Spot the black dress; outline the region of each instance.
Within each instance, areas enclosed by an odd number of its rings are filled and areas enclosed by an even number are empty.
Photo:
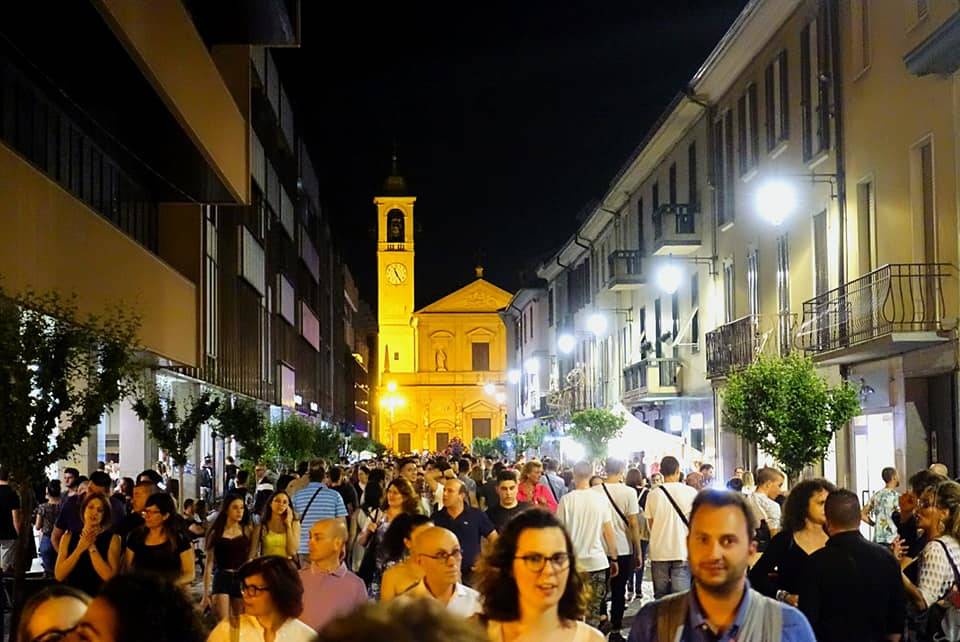
[[[795,541],[792,534],[782,530],[773,537],[764,553],[750,571],[748,577],[752,587],[765,595],[775,598],[777,590],[782,590],[795,595],[799,594],[804,581],[805,566],[809,556]]]
[[[178,533],[176,540],[172,545],[169,540],[157,545],[146,545],[145,540],[148,532],[144,527],[130,533],[126,547],[134,553],[133,566],[137,571],[160,575],[175,582],[182,574],[181,561],[180,557],[181,553],[192,548],[189,539],[182,533]]]
[[[100,576],[93,566],[89,553],[84,553],[80,557],[70,574],[65,578],[64,583],[69,586],[76,588],[91,596],[97,595],[105,581]],[[110,544],[115,534],[112,529],[100,534],[95,541],[96,548],[104,560],[108,559]],[[80,541],[80,533],[71,531],[67,553],[69,555],[75,551]]]

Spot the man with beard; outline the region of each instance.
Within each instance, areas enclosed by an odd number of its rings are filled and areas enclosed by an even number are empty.
[[[752,539],[750,511],[742,495],[728,491],[706,490],[698,494],[692,505],[687,546],[693,585],[689,591],[671,595],[644,606],[636,617],[629,638],[630,642],[658,642],[662,640],[690,642],[816,642],[809,622],[797,609],[766,597],[751,589],[746,578],[748,562],[756,546]]]

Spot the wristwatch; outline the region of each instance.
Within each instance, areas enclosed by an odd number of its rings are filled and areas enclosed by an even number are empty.
[[[788,592],[784,590],[781,589],[776,591],[776,600],[782,602],[786,602],[786,599],[788,595]]]

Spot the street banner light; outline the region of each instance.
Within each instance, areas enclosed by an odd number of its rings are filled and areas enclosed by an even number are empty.
[[[792,184],[782,179],[772,179],[760,186],[755,195],[755,205],[760,216],[772,225],[779,226],[793,213],[797,204],[796,192]]]
[[[569,355],[576,349],[576,339],[572,334],[564,333],[559,336],[557,342],[557,346],[561,353]]]
[[[588,317],[587,322],[587,329],[598,338],[607,333],[608,324],[606,316],[600,313],[595,312]]]

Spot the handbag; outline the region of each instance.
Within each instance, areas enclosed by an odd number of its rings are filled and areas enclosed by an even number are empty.
[[[939,539],[934,539],[942,547],[953,572],[954,582],[937,602],[929,606],[925,613],[924,632],[924,639],[939,642],[960,642],[960,588],[960,573],[945,543]]]
[[[370,535],[364,548],[364,552],[358,569],[356,574],[361,578],[368,587],[373,582],[377,568],[377,560],[378,538],[376,532]],[[379,513],[377,519],[379,519]]]

